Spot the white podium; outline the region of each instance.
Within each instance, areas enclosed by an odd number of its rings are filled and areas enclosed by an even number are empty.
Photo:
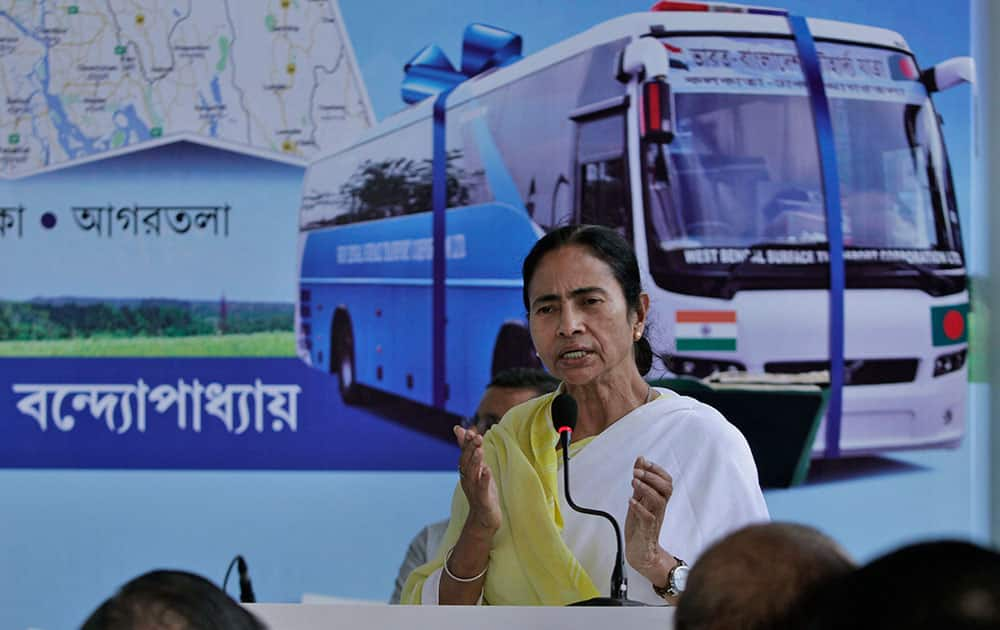
[[[447,630],[548,630],[554,628],[571,628],[575,630],[670,630],[673,626],[673,607],[636,607],[614,608],[590,607],[503,607],[481,606],[393,606],[305,604],[246,604],[245,606],[267,624],[270,630],[341,630],[348,628],[363,630],[411,628],[418,629]]]

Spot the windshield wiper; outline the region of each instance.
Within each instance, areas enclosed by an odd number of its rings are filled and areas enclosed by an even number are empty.
[[[757,242],[746,246],[746,248],[753,249],[806,249],[811,250],[822,249],[826,249],[826,240],[820,241],[812,240],[814,241],[803,241],[799,242],[789,241],[769,241]]]
[[[889,269],[912,272],[919,277],[921,288],[933,295],[945,295],[957,292],[963,288],[964,274],[961,269],[955,269],[953,273],[948,273],[943,270],[905,260],[891,260],[874,263]],[[723,292],[728,282],[745,275],[750,268],[772,271],[776,268],[786,267],[795,265],[774,265],[755,263],[750,256],[742,261],[729,265],[718,279],[720,287]],[[826,250],[825,243],[805,244],[773,243],[759,243],[752,245],[750,249],[768,248],[773,249],[821,249]],[[852,266],[849,261],[845,261],[845,268]],[[827,263],[816,263],[825,268]],[[866,263],[860,263],[863,267]],[[863,274],[866,272],[858,270]]]
[[[958,273],[954,274],[942,273],[942,270],[905,260],[893,260],[882,263],[896,270],[904,270],[915,271],[919,277],[929,283],[929,288],[933,289],[937,294],[945,294],[960,290],[961,286],[961,281],[965,273]]]

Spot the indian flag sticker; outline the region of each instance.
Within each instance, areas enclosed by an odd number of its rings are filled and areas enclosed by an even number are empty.
[[[933,346],[941,346],[957,344],[966,342],[968,338],[968,318],[969,304],[965,303],[956,305],[931,307],[932,331]]]
[[[677,351],[727,351],[734,352],[737,348],[737,311],[676,311],[675,343]]]

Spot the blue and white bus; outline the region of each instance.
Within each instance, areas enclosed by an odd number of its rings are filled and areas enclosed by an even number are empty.
[[[881,28],[814,19],[796,22],[779,10],[686,2],[660,2],[650,12],[621,16],[516,62],[499,63],[390,117],[345,148],[309,166],[300,215],[300,299],[297,322],[299,356],[314,368],[337,374],[345,401],[356,401],[363,387],[381,390],[460,415],[472,411],[492,373],[507,366],[536,364],[521,299],[520,262],[536,240],[552,227],[575,222],[603,224],[619,231],[633,243],[652,303],[651,340],[658,356],[652,377],[671,375],[702,377],[721,370],[787,374],[831,368],[831,357],[842,357],[842,409],[817,436],[815,453],[830,455],[957,443],[964,433],[968,296],[963,250],[949,165],[930,93],[969,80],[971,60],[955,59],[922,71],[901,35]],[[824,192],[823,177],[837,173],[839,202]],[[827,115],[817,109],[813,77],[826,93]],[[831,272],[838,251],[843,261],[839,289]],[[825,114],[833,130],[825,139],[817,124]],[[432,208],[434,176],[438,176],[439,208]],[[829,216],[840,228],[834,248]],[[831,308],[836,293],[844,307]],[[829,332],[840,326],[840,342]]]

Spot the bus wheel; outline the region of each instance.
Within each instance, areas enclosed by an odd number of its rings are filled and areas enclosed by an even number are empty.
[[[523,367],[541,369],[542,365],[534,350],[529,331],[523,325],[508,324],[503,326],[497,338],[493,354],[491,373],[492,377],[506,369],[517,367]]]
[[[343,401],[347,404],[355,405],[363,402],[361,388],[356,379],[353,327],[346,311],[339,308],[335,315],[332,335],[331,372],[335,372],[338,376],[338,385]]]

